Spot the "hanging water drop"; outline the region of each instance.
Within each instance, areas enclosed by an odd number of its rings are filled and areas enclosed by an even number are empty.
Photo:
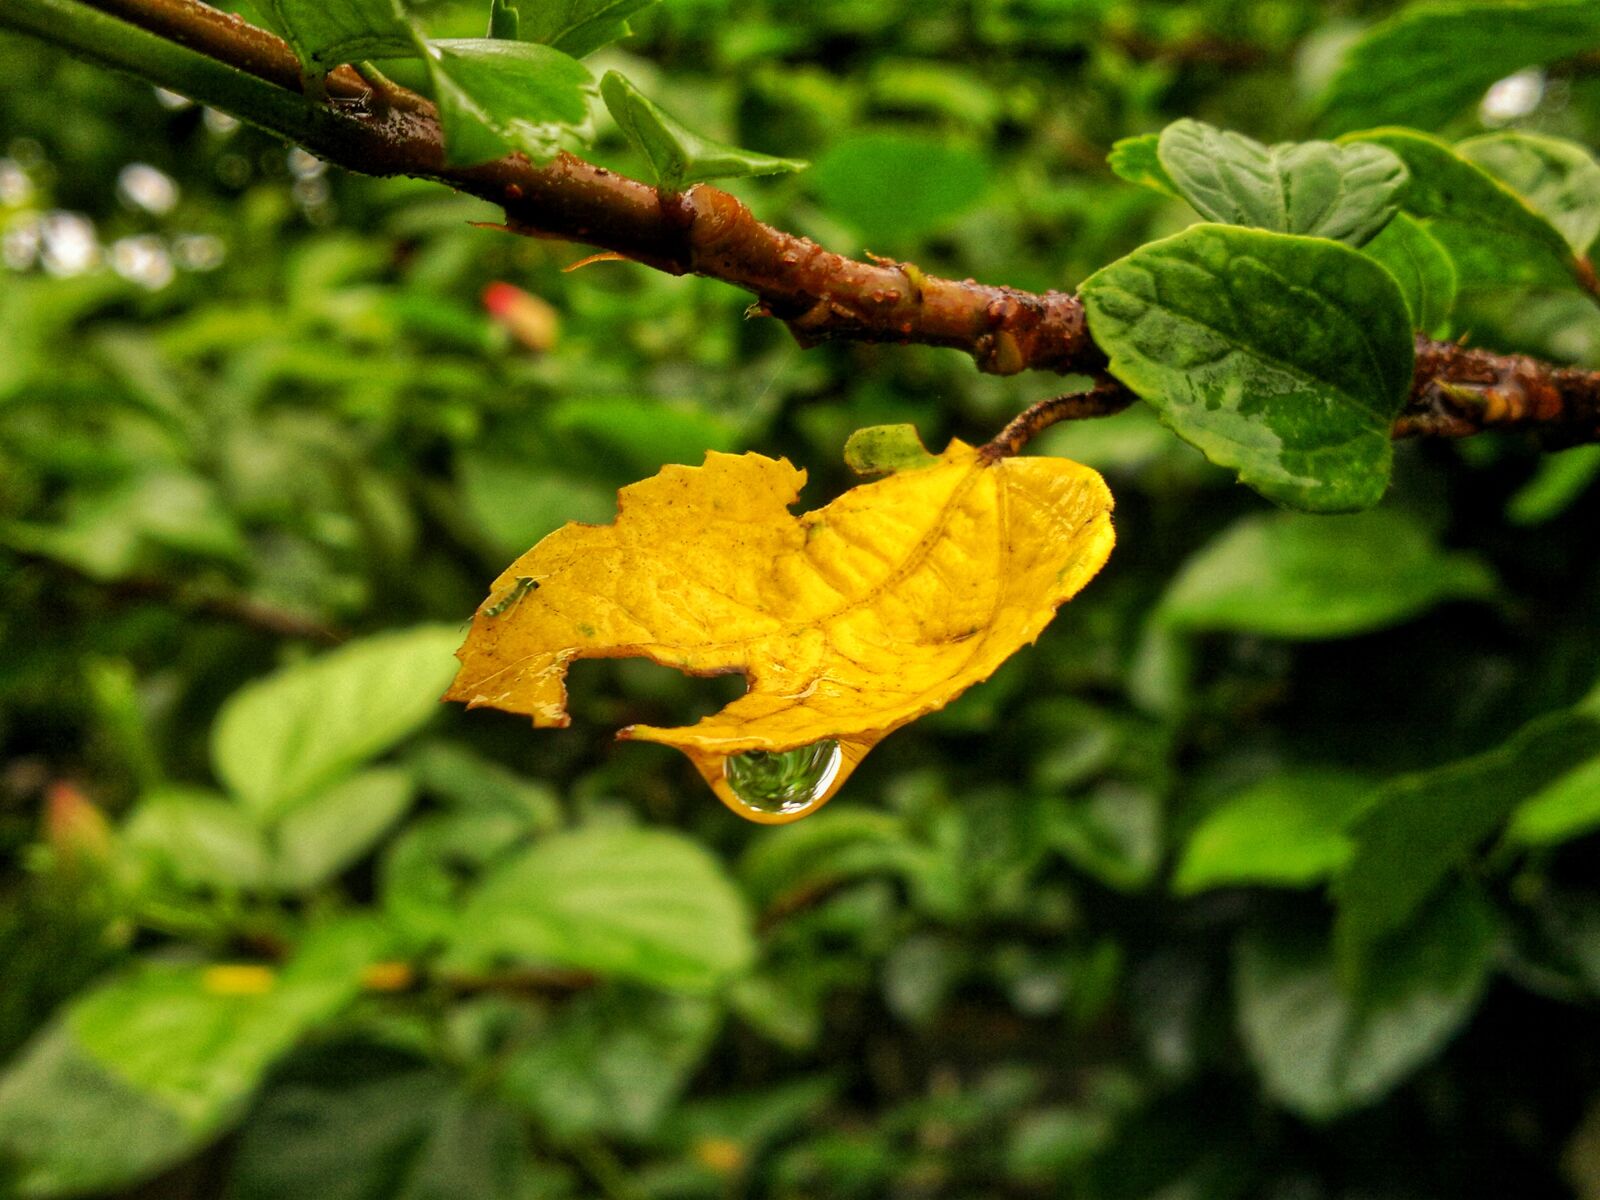
[[[843,759],[839,743],[830,739],[787,751],[751,751],[729,757],[723,762],[723,773],[729,787],[740,800],[754,810],[766,814],[790,814],[806,809],[829,790],[838,774]]]

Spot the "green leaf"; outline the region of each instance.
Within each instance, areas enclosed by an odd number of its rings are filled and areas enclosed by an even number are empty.
[[[269,851],[260,827],[242,807],[211,793],[195,789],[165,788],[146,794],[123,827],[123,844],[148,866],[182,886],[208,888],[224,892],[253,890],[265,886],[271,871]]]
[[[1303,887],[1325,880],[1345,862],[1353,848],[1343,829],[1372,796],[1372,785],[1360,777],[1329,770],[1288,771],[1252,785],[1212,810],[1191,833],[1173,880],[1174,891],[1185,895],[1217,887],[1244,884]]]
[[[1412,130],[1386,129],[1351,135],[1351,140],[1381,144],[1399,155],[1412,176],[1401,200],[1401,209],[1416,218],[1449,254],[1455,264],[1459,288],[1501,288],[1508,286],[1572,287],[1576,283],[1573,260],[1561,234],[1504,185],[1443,142]]]
[[[1137,891],[1150,883],[1161,862],[1163,816],[1160,800],[1153,790],[1110,783],[1096,790],[1088,799],[1061,810],[1050,830],[1050,840],[1066,859],[1081,870],[1110,887],[1124,891]]]
[[[1550,453],[1541,458],[1533,476],[1511,497],[1506,510],[1506,518],[1513,525],[1528,526],[1540,524],[1557,517],[1583,496],[1600,473],[1600,444],[1572,448],[1559,453]]]
[[[504,960],[569,967],[685,991],[707,991],[747,969],[754,957],[748,915],[743,900],[715,859],[693,842],[666,831],[597,827],[551,836],[496,870],[477,890],[467,904],[449,958],[473,968]]]
[[[1580,709],[1551,713],[1524,726],[1511,739],[1479,755],[1432,770],[1402,776],[1385,784],[1368,810],[1351,827],[1356,851],[1335,881],[1338,942],[1352,963],[1361,963],[1378,940],[1405,926],[1419,907],[1469,855],[1504,823],[1514,809],[1593,757],[1600,746],[1600,719]]]
[[[1170,626],[1193,630],[1222,630],[1293,639],[1340,638],[1368,632],[1409,620],[1446,599],[1485,599],[1495,592],[1494,576],[1476,556],[1441,551],[1427,532],[1400,509],[1385,508],[1335,519],[1272,513],[1240,520],[1199,551],[1182,568],[1161,601],[1159,615]]]
[[[547,44],[575,58],[580,58],[608,43],[628,35],[630,31],[627,20],[630,16],[654,4],[657,0],[536,0],[532,3],[523,0],[519,36],[525,40]]]
[[[1359,246],[1377,234],[1395,213],[1397,196],[1407,180],[1406,168],[1394,154],[1378,146],[1363,144],[1342,146],[1327,142],[1287,143],[1270,147],[1245,136],[1185,118],[1171,123],[1159,136],[1157,157],[1176,190],[1208,220],[1286,233],[1325,237]]]
[[[843,452],[846,464],[857,475],[867,476],[887,474],[903,470],[912,470],[931,465],[938,460],[926,450],[914,424],[895,424],[866,427],[854,431],[846,441]]]
[[[1494,913],[1477,894],[1463,887],[1439,898],[1403,936],[1386,945],[1382,968],[1364,994],[1354,997],[1342,988],[1334,957],[1325,939],[1296,934],[1257,932],[1243,935],[1236,946],[1234,981],[1240,1031],[1247,1051],[1271,1096],[1300,1115],[1319,1122],[1376,1101],[1441,1048],[1472,1013],[1488,979],[1495,937]]]
[[[690,184],[716,179],[767,175],[802,170],[808,165],[800,160],[772,157],[721,143],[694,133],[641,94],[630,82],[613,70],[603,77],[600,88],[605,104],[629,142],[645,156],[662,192],[675,193]]]
[[[276,824],[274,878],[278,887],[291,891],[311,890],[329,880],[359,859],[398,821],[412,802],[415,786],[411,772],[394,768],[378,768],[355,774],[329,789],[301,799]]]
[[[408,939],[421,947],[444,942],[453,937],[458,926],[464,896],[470,883],[466,876],[503,857],[529,833],[527,822],[510,811],[468,811],[432,815],[411,823],[386,854],[380,876],[384,910]]]
[[[1115,174],[1127,181],[1178,199],[1184,198],[1161,162],[1158,151],[1160,134],[1150,133],[1121,139],[1114,143],[1107,157],[1107,163]]]
[[[480,1200],[516,1200],[525,1140],[518,1115],[506,1105],[467,1091],[447,1074],[396,1052],[346,1044],[297,1062],[275,1079],[254,1109],[231,1158],[229,1196],[234,1200],[441,1200],[451,1196]]]
[[[419,54],[414,31],[395,0],[259,0],[264,13],[289,42],[308,74],[321,75],[344,63],[371,58],[408,58]]]
[[[451,626],[428,626],[364,638],[305,663],[285,668],[236,692],[223,706],[212,732],[212,759],[217,774],[260,820],[273,821],[310,793],[333,785],[360,765],[382,753],[422,726],[438,709],[438,700],[457,667],[453,655],[461,632]]]
[[[809,171],[805,179],[830,213],[854,226],[870,244],[882,249],[909,248],[921,237],[945,225],[980,202],[989,188],[991,165],[984,156],[929,136],[869,131],[835,140]]]
[[[28,1197],[104,1191],[142,1179],[192,1153],[238,1119],[266,1069],[310,1028],[334,1015],[358,993],[361,971],[383,951],[384,933],[372,923],[348,920],[316,930],[265,991],[243,993],[222,986],[202,967],[151,962],[77,997],[57,1020],[31,1042],[0,1082],[0,1157],[15,1163],[17,1188]]]
[[[1456,297],[1457,277],[1454,261],[1444,247],[1421,223],[1404,213],[1397,213],[1380,234],[1363,247],[1363,252],[1383,265],[1395,279],[1405,300],[1414,328],[1439,336],[1446,330]]]
[[[781,904],[784,896],[824,891],[849,879],[896,871],[913,856],[900,820],[882,812],[829,808],[802,821],[774,830],[751,844],[738,869],[746,891],[760,907]]]
[[[1467,0],[1455,3],[1413,5],[1374,27],[1351,46],[1322,98],[1323,120],[1335,133],[1396,122],[1434,130],[1479,98],[1490,84],[1523,68],[1557,60],[1600,46],[1600,9],[1588,0]]]
[[[486,36],[497,39],[517,40],[520,30],[520,16],[515,0],[491,0],[490,20]]]
[[[1324,240],[1204,224],[1142,248],[1093,274],[1081,287],[1093,339],[1110,356],[1110,371],[1154,406],[1168,425],[1214,462],[1237,470],[1242,481],[1279,503],[1311,511],[1334,512],[1370,507],[1387,487],[1392,454],[1388,430],[1411,384],[1413,351],[1409,316],[1395,280],[1383,268],[1350,248]]]
[[[1565,774],[1516,808],[1507,833],[1508,839],[1515,844],[1534,846],[1554,845],[1587,835],[1600,827],[1600,757],[1595,757]]]
[[[1585,256],[1600,231],[1600,167],[1586,148],[1572,141],[1521,132],[1500,132],[1463,141],[1456,146],[1459,153],[1507,186],[1562,234],[1575,256]]]
[[[561,148],[563,138],[572,136],[589,121],[589,99],[595,89],[592,75],[580,62],[559,50],[531,42],[487,38],[434,40],[425,43],[425,56],[433,82],[446,142],[447,163],[464,165],[492,160],[515,150],[538,162],[550,160]]]
[[[599,1133],[638,1140],[652,1135],[710,1046],[720,1021],[717,1006],[705,998],[605,988],[574,1000],[527,1045],[506,1057],[501,1085],[502,1095],[533,1115],[543,1128],[561,1140]]]

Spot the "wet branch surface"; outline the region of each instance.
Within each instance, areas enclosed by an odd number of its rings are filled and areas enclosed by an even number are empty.
[[[1041,293],[922,274],[914,265],[885,259],[855,260],[758,221],[739,199],[707,184],[673,195],[566,154],[541,167],[518,155],[471,167],[447,166],[438,115],[431,101],[400,87],[374,86],[347,66],[329,74],[323,98],[309,94],[296,56],[280,38],[196,0],[5,0],[0,20],[216,107],[296,142],[335,165],[369,175],[407,175],[433,179],[502,207],[512,232],[590,245],[675,275],[694,274],[727,282],[756,296],[756,311],[784,322],[803,347],[839,340],[940,346],[965,351],[981,371],[1006,375],[1032,370],[1095,376],[1092,390],[1042,402],[1017,419],[990,444],[995,456],[1017,452],[1033,435],[1056,421],[1119,412],[1136,398],[1105,373],[1106,359],[1090,338],[1078,297],[1058,290]],[[1600,373],[1559,367],[1520,355],[1502,355],[1418,336],[1412,392],[1393,430],[1394,437],[1461,437],[1492,430],[1534,430],[1549,449],[1600,440]],[[92,36],[64,37],[46,9],[89,9],[187,49],[207,70],[154,70],[132,44],[117,52]],[[257,104],[210,70],[218,64],[273,94]]]

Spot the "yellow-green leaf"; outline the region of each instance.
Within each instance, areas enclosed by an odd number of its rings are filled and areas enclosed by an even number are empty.
[[[832,797],[864,755],[890,732],[953,699],[1039,635],[1056,610],[1100,570],[1112,547],[1111,496],[1098,473],[1065,459],[990,459],[956,440],[933,465],[856,487],[821,509],[797,516],[789,511],[806,476],[785,460],[711,452],[701,468],[672,466],[621,491],[619,519],[610,526],[565,525],[505,569],[476,615],[449,699],[531,715],[536,726],[566,726],[565,674],[572,660],[597,657],[642,657],[693,674],[745,673],[749,691],[720,711],[684,728],[628,727],[619,736],[676,746],[690,758],[719,797],[738,813],[768,824],[795,820]],[[816,787],[798,800],[768,807],[741,800],[727,776],[779,775],[778,754],[813,747]]]

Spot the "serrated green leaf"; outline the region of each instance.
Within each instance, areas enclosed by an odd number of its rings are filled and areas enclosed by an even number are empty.
[[[914,425],[908,423],[867,427],[854,431],[846,441],[843,453],[846,464],[855,474],[865,476],[878,475],[933,465],[938,459],[926,450]]]
[[[1415,328],[1439,336],[1445,331],[1455,302],[1457,279],[1454,262],[1442,244],[1420,223],[1405,213],[1397,213],[1379,235],[1363,247],[1363,252],[1383,265],[1397,281]]]
[[[1387,944],[1381,969],[1358,996],[1343,988],[1335,960],[1325,939],[1298,933],[1256,931],[1242,936],[1235,948],[1234,979],[1239,1025],[1244,1045],[1268,1092],[1292,1110],[1312,1120],[1326,1120],[1375,1101],[1442,1047],[1473,1011],[1489,977],[1496,931],[1493,911],[1475,891],[1461,887],[1438,899],[1415,925]]]
[[[449,959],[474,968],[505,960],[568,967],[685,991],[708,991],[749,967],[754,952],[745,903],[717,862],[704,849],[679,835],[657,830],[599,827],[551,836],[493,872],[468,901]]]
[[[1350,140],[1377,143],[1394,151],[1406,165],[1411,177],[1401,199],[1401,210],[1412,215],[1446,249],[1455,265],[1459,288],[1503,288],[1509,285],[1556,287],[1575,286],[1574,263],[1563,236],[1500,182],[1438,139],[1406,129],[1382,129],[1351,135]]]
[[[1460,142],[1456,148],[1462,155],[1506,185],[1561,233],[1575,255],[1585,255],[1600,232],[1600,167],[1585,147],[1562,139],[1508,130]]]
[[[630,32],[627,21],[630,16],[654,4],[657,0],[539,0],[530,4],[524,0],[518,36],[525,40],[547,44],[575,58],[580,58],[608,43],[625,36]]]
[[[1305,887],[1328,878],[1349,856],[1352,846],[1343,829],[1374,793],[1371,784],[1361,777],[1330,770],[1295,770],[1276,775],[1246,788],[1211,811],[1190,834],[1173,880],[1173,890],[1184,895],[1222,886],[1253,885]]]
[[[1468,0],[1456,3],[1412,5],[1373,28],[1351,46],[1322,98],[1324,124],[1336,133],[1395,122],[1435,130],[1481,96],[1488,85],[1525,67],[1551,62],[1600,46],[1600,7],[1588,0]]]
[[[217,774],[261,822],[275,821],[295,803],[318,789],[332,786],[357,767],[386,750],[417,729],[438,711],[438,700],[457,666],[453,653],[461,635],[451,626],[428,626],[365,638],[302,664],[289,667],[237,691],[224,705],[212,730],[212,760]]]
[[[1167,626],[1198,631],[1229,631],[1292,639],[1342,638],[1385,628],[1409,619],[1448,599],[1487,599],[1497,587],[1489,568],[1475,556],[1442,551],[1428,534],[1401,510],[1383,508],[1343,517],[1312,517],[1286,513],[1247,517],[1226,530],[1186,562],[1163,596],[1157,614]]]
[[[600,88],[605,104],[625,136],[647,159],[662,191],[674,193],[691,184],[716,179],[767,175],[802,170],[808,165],[800,160],[778,158],[734,147],[695,134],[645,97],[625,78],[612,70],[602,79]]]
[[[1387,271],[1355,250],[1327,240],[1202,224],[1140,249],[1094,274],[1081,287],[1091,334],[1110,359],[1110,371],[1155,407],[1170,427],[1219,465],[1234,468],[1242,481],[1281,504],[1318,512],[1350,511],[1375,504],[1387,486],[1392,456],[1389,430],[1411,383],[1413,354],[1409,315],[1397,284]]]
[[[419,53],[415,32],[395,0],[260,0],[263,11],[293,48],[308,73],[324,74],[341,64],[368,58],[415,58]]]
[[[579,133],[589,120],[589,99],[595,91],[593,77],[585,66],[560,50],[532,42],[486,38],[435,40],[424,45],[445,136],[448,163],[459,165],[490,161],[514,150],[527,154],[534,161],[548,161],[562,148],[562,141]]]
[[[1278,232],[1324,237],[1359,246],[1377,234],[1396,212],[1397,198],[1407,179],[1406,168],[1392,152],[1367,144],[1341,146],[1330,142],[1287,143],[1270,147],[1241,134],[1223,131],[1190,118],[1172,122],[1158,137],[1157,156],[1169,180],[1184,198],[1208,220]]]
[[[1479,755],[1432,770],[1403,776],[1384,784],[1368,811],[1351,827],[1356,851],[1336,880],[1334,890],[1338,905],[1337,935],[1343,954],[1353,963],[1361,963],[1375,942],[1402,927],[1454,870],[1504,823],[1515,807],[1600,752],[1600,719],[1576,708],[1549,714],[1524,726],[1511,739]]]
[[[1159,159],[1158,149],[1160,134],[1151,133],[1121,139],[1114,143],[1107,157],[1107,163],[1115,174],[1127,181],[1176,198],[1183,197]]]

